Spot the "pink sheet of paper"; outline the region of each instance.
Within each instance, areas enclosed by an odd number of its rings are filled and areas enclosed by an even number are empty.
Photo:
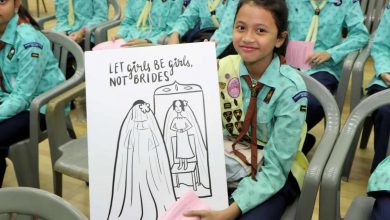
[[[314,43],[312,42],[289,40],[286,53],[286,63],[296,68],[303,70],[311,69],[311,67],[309,64],[305,63],[306,58],[311,54],[313,53],[314,45]]]
[[[114,41],[109,41],[103,42],[97,45],[92,49],[93,51],[100,50],[116,49],[121,48],[122,45],[126,43],[127,42],[123,39],[118,39]]]
[[[183,212],[184,213],[191,210],[210,210],[209,206],[205,203],[191,190],[190,190],[185,193],[170,207],[164,215],[159,217],[159,220],[200,220],[200,218],[198,217],[189,217],[183,216]]]

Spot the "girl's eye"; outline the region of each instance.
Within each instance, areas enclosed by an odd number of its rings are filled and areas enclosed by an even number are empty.
[[[239,31],[243,31],[245,29],[244,26],[240,25],[236,25],[235,29]],[[0,1],[1,1],[2,0],[0,0]]]
[[[265,32],[267,31],[263,28],[258,28],[256,31],[256,32],[261,33]]]
[[[5,4],[7,1],[8,0],[0,0],[0,4]]]

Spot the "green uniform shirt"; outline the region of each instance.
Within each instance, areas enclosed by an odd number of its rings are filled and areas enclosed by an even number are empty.
[[[180,15],[182,11],[183,4],[183,0],[158,0],[152,1],[152,6],[150,14],[150,17],[147,22],[148,27],[146,29],[137,27],[137,22],[142,11],[144,7],[146,0],[128,0],[126,5],[125,14],[126,14],[120,25],[119,30],[117,34],[126,40],[135,39],[147,39],[156,44],[161,35],[167,35],[172,28],[175,22]]]
[[[387,190],[385,191],[390,191],[390,156],[389,156],[383,160],[377,167],[371,175],[369,179],[367,192],[371,192],[382,191]]]
[[[220,24],[219,28],[215,32],[212,37],[217,43],[216,52],[218,57],[232,41],[232,34],[235,14],[239,0],[221,0],[215,11],[215,14]],[[209,27],[214,27],[214,25],[211,18],[211,14],[208,8],[208,0],[193,0],[185,10],[183,14],[177,20],[171,32],[178,32],[181,37],[189,30],[194,27],[199,20],[201,25],[200,27],[201,29]]]
[[[368,87],[374,84],[376,84],[386,88],[389,87],[381,78],[380,75],[382,73],[390,73],[390,2],[384,12],[384,14],[378,27],[375,33],[374,41],[371,50],[371,55],[374,61],[375,75]]]
[[[0,66],[3,76],[5,88],[9,93],[4,92],[0,88],[0,121],[7,119],[25,110],[29,109],[31,101],[37,96],[64,81],[64,75],[58,67],[58,63],[51,50],[50,44],[47,38],[39,31],[34,29],[31,25],[27,24],[16,25],[20,16],[15,15],[9,22],[0,40],[6,43],[5,47],[0,52]],[[40,111],[44,114],[44,108]]]
[[[320,65],[304,71],[306,74],[312,74],[320,71],[324,71],[328,72],[336,77],[339,80],[342,69],[342,62],[349,53],[359,50],[367,44],[369,37],[368,32],[363,23],[364,18],[360,7],[359,0],[328,0],[327,4],[321,11],[319,15],[319,23],[317,39],[314,46],[314,51],[326,51],[331,55],[331,59]],[[288,24],[289,40],[296,40],[305,41],[314,11],[309,0],[286,0],[289,12]],[[344,39],[342,39],[342,28],[344,27],[348,29],[348,36]]]
[[[287,179],[297,152],[302,128],[305,122],[307,99],[307,93],[304,81],[294,69],[287,65],[281,65],[277,56],[275,56],[271,63],[258,81],[264,85],[257,98],[257,138],[266,143],[263,152],[263,164],[260,171],[256,174],[257,182],[253,180],[250,176],[241,180],[236,190],[232,195],[242,212],[244,213],[262,203],[278,192],[284,185]],[[243,99],[244,110],[246,113],[250,100],[250,89],[243,78],[241,84]],[[249,74],[242,60],[239,68],[240,76]],[[273,89],[271,97],[267,94]]]
[[[71,26],[68,19],[69,9],[69,0],[54,0],[55,8],[55,14],[57,22],[55,28],[54,26],[53,31],[58,32],[75,32],[83,28],[90,28],[94,26],[103,22],[107,21],[108,17],[108,5],[107,0],[73,0],[72,2],[73,4],[74,22]]]

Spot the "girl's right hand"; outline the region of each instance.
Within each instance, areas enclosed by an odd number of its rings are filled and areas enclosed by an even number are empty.
[[[389,86],[390,86],[390,73],[381,73],[380,75],[383,81]]]

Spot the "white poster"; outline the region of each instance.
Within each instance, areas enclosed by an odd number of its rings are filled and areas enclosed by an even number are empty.
[[[188,44],[130,48],[113,50],[86,52],[86,78],[87,100],[89,168],[90,191],[90,216],[92,220],[99,219],[154,220],[163,214],[185,191],[192,190],[213,209],[222,209],[227,207],[227,192],[221,121],[220,117],[219,94],[215,48],[214,43],[194,43]]]

